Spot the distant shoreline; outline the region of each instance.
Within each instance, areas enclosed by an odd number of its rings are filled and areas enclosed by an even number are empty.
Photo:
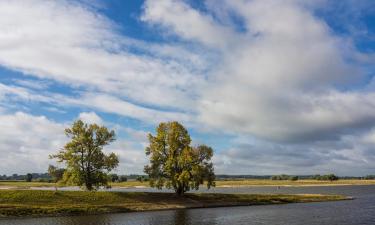
[[[325,195],[313,194],[297,195],[275,194],[219,194],[213,193],[187,194],[183,197],[178,197],[173,193],[130,192],[107,192],[63,191],[53,192],[55,191],[21,190],[0,190],[0,218],[17,217],[67,216],[68,215],[87,215],[107,213],[134,212],[165,210],[197,208],[227,207],[238,206],[263,205],[276,204],[297,203],[348,200],[353,198],[338,195]]]
[[[246,179],[242,180],[220,180],[216,181],[216,187],[223,188],[255,187],[303,187],[336,186],[364,185],[375,185],[375,180],[348,180],[328,181],[306,180],[291,181],[287,180],[272,180],[250,179]],[[35,188],[39,188],[54,189],[55,183],[39,182],[11,181],[0,181],[0,190],[25,190]],[[112,188],[129,188],[142,189],[149,188],[148,182],[130,181],[125,182],[117,183],[111,183]],[[59,185],[59,187],[67,187],[63,185]]]

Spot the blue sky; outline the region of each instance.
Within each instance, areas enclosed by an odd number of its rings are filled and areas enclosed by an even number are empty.
[[[188,128],[195,144],[208,144],[215,149],[214,161],[216,173],[239,174],[299,174],[336,173],[340,175],[358,175],[375,174],[375,129],[374,70],[375,60],[375,4],[369,0],[327,0],[309,1],[291,0],[185,1],[161,0],[107,1],[71,0],[53,1],[32,0],[28,1],[1,1],[0,6],[0,151],[1,158],[0,174],[43,172],[51,162],[47,157],[61,148],[66,141],[62,130],[77,119],[99,123],[116,130],[119,139],[105,150],[114,151],[120,156],[120,165],[117,172],[123,174],[140,173],[147,160],[144,154],[147,133],[153,132],[158,122],[178,120]]]

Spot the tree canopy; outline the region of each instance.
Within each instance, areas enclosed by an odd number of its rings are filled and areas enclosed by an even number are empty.
[[[106,127],[95,124],[87,124],[80,120],[74,122],[71,128],[64,129],[66,134],[71,140],[55,155],[52,155],[51,158],[56,158],[60,162],[64,162],[66,165],[66,169],[63,178],[64,182],[82,186],[84,185],[87,190],[91,190],[96,189],[100,186],[107,186],[108,176],[107,178],[108,173],[118,166],[119,161],[117,156],[113,153],[108,154],[106,155],[103,151],[103,147],[109,144],[115,140],[115,131],[109,131]]]
[[[48,169],[48,173],[51,177],[52,178],[54,183],[55,183],[55,189],[57,192],[57,186],[56,184],[63,179],[63,175],[65,171],[65,169],[63,168],[58,168],[52,165],[49,165]]]
[[[207,181],[207,187],[209,188],[215,185],[215,178],[213,165],[211,161],[213,154],[212,148],[204,145],[193,147],[191,145],[191,139],[186,129],[179,122],[168,122],[166,123],[160,123],[156,130],[156,137],[149,133],[149,146],[145,149],[146,153],[150,158],[150,164],[145,166],[144,171],[149,177],[150,186],[160,189],[165,186],[170,189],[173,188],[178,195],[182,195],[183,193],[192,189],[199,189],[199,185]]]

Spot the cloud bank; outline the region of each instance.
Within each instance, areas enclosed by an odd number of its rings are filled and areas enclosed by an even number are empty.
[[[0,84],[0,98],[3,117],[28,116],[38,121],[42,118],[50,123],[55,123],[45,118],[17,112],[25,101],[36,102],[50,108],[55,107],[65,111],[75,108],[81,109],[79,115],[74,115],[71,119],[78,117],[88,121],[104,122],[94,111],[135,119],[151,126],[166,120],[180,120],[195,132],[235,137],[226,147],[219,146],[215,160],[217,172],[244,173],[288,173],[333,172],[349,174],[359,174],[375,172],[371,164],[375,151],[370,145],[375,122],[375,102],[372,76],[375,58],[372,53],[364,52],[356,47],[354,34],[342,35],[333,29],[327,18],[318,15],[335,6],[331,1],[266,0],[236,1],[223,0],[218,4],[211,0],[205,1],[202,7],[195,7],[187,1],[162,0],[158,1],[145,0],[138,19],[151,30],[160,34],[163,41],[157,42],[131,38],[124,35],[116,22],[105,16],[97,9],[75,1],[47,1],[34,0],[28,1],[4,1],[0,3],[0,65],[5,68],[22,73],[24,77],[13,82]],[[116,150],[132,172],[141,172],[138,165],[142,160],[143,148],[133,140],[127,158],[117,145]],[[348,15],[353,15],[352,3],[346,1],[348,5],[341,5]],[[22,146],[8,145],[2,149],[18,151]],[[62,91],[52,88],[53,84],[63,85],[66,90]],[[43,142],[38,142],[28,150],[34,154],[42,154],[32,149]],[[369,7],[364,4],[356,8],[357,12]],[[43,149],[50,149],[57,146],[49,144]],[[15,134],[6,138],[16,140]],[[8,156],[7,163],[14,156]],[[16,132],[20,127],[12,127]]]

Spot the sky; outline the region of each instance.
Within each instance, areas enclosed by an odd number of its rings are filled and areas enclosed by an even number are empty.
[[[63,130],[80,118],[87,123],[98,123],[116,131],[117,140],[103,149],[107,152],[116,152],[121,161],[115,172],[121,174],[142,173],[147,160],[144,149],[147,145],[147,133],[155,133],[155,128],[160,122],[179,121],[189,130],[194,145],[203,144],[211,146],[215,151],[213,160],[216,174],[319,174],[334,173],[339,175],[361,176],[375,173],[375,1],[369,0],[161,0],[91,0],[1,0],[0,5],[0,174],[46,172],[48,165],[55,162],[47,157],[61,149],[68,140]]]

